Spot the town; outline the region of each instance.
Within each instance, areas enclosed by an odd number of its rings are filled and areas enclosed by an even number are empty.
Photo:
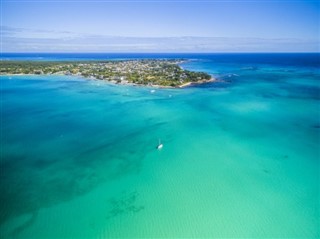
[[[211,75],[203,72],[195,72],[183,69],[179,66],[184,60],[162,59],[149,59],[145,60],[124,60],[102,61],[17,61],[1,61],[0,75],[6,75],[11,74],[16,75],[28,74],[47,75],[56,74],[82,76],[87,78],[103,80],[109,81],[118,84],[128,84],[164,87],[181,87],[193,84],[209,82],[214,80]]]

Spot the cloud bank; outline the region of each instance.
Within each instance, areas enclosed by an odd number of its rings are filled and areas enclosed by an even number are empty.
[[[64,31],[65,32],[58,31],[36,30],[1,26],[1,46],[2,52],[111,52],[142,52],[140,53],[149,52],[197,52],[201,53],[210,52],[319,52],[319,43],[317,39],[277,38],[270,39],[262,38],[251,38],[207,37],[188,36],[180,37],[127,37],[98,35],[82,34]]]

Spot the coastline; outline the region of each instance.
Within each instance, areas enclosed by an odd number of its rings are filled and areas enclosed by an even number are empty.
[[[213,82],[218,82],[218,79],[217,79],[213,77],[208,80],[201,80],[197,82],[188,82],[181,85],[175,88],[184,88],[189,86],[203,84]]]
[[[102,81],[117,85],[137,86],[141,86],[157,88],[178,89],[185,88],[193,85],[197,85],[215,82],[219,82],[220,81],[216,78],[212,77],[208,80],[204,79],[196,82],[189,82],[176,86],[153,85],[151,84],[139,84],[127,82],[119,82],[106,80],[97,78],[92,76],[88,77],[86,77],[80,74],[65,74],[61,73],[55,74],[26,74],[20,73],[18,74],[0,74],[0,76],[56,76],[54,75],[61,76],[75,76],[83,78],[87,80],[95,80]]]
[[[111,61],[91,62],[74,61],[50,62],[46,61],[42,62],[24,61],[6,61],[2,64],[0,75],[61,75],[81,77],[88,79],[92,79],[101,80],[116,84],[125,85],[141,86],[161,88],[182,88],[190,85],[211,82],[215,81],[212,75],[204,72],[192,71],[184,69],[179,65],[187,61],[180,59],[143,59],[139,60],[126,60],[117,62]]]

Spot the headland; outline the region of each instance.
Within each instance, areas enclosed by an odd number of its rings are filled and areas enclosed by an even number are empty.
[[[204,72],[196,72],[183,69],[178,65],[184,62],[182,59],[175,60],[171,59],[145,59],[141,60],[97,61],[2,61],[1,64],[0,75],[6,75],[10,74],[17,75],[25,74],[50,75],[54,74],[82,76],[91,79],[105,80],[117,84],[123,84],[142,85],[154,87],[169,87],[182,88],[187,86],[215,81],[215,80],[211,75]]]

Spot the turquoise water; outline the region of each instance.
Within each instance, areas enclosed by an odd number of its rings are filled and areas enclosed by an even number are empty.
[[[114,85],[98,81],[66,76],[1,76],[2,113],[1,160],[0,228],[1,238],[65,238],[172,237],[277,237],[314,238],[319,237],[319,150],[320,132],[319,101],[320,97],[319,72],[314,66],[299,64],[273,64],[269,62],[251,63],[205,58],[182,64],[185,69],[204,70],[227,81],[182,89],[157,89],[152,93],[151,88]],[[156,150],[159,138],[165,146],[161,151]]]

